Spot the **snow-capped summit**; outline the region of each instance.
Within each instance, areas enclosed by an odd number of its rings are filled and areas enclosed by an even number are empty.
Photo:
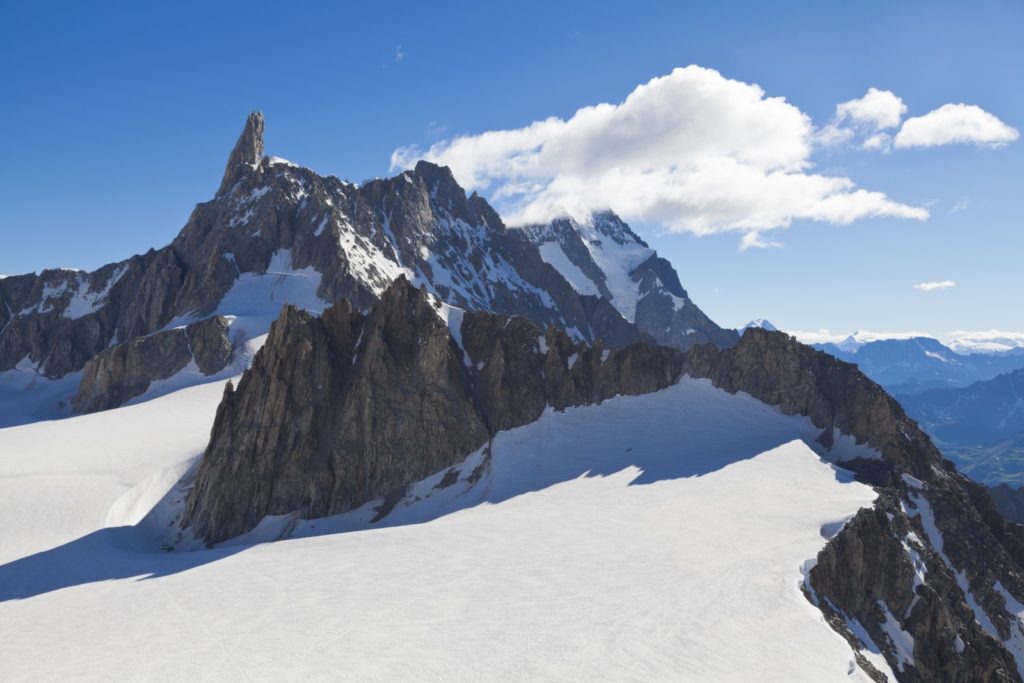
[[[558,218],[549,223],[524,226],[522,230],[537,247],[544,261],[555,268],[582,297],[596,297],[609,301],[621,315],[659,343],[682,348],[706,341],[725,346],[735,341],[736,334],[713,323],[690,299],[670,263],[659,256],[612,211],[599,211],[582,221],[569,217]]]
[[[741,331],[750,328],[757,328],[769,331],[778,331],[776,327],[771,322],[764,318],[758,318],[749,322],[742,326]]]

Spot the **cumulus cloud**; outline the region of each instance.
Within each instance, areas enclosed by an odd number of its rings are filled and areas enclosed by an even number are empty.
[[[894,144],[895,148],[926,147],[958,143],[971,143],[982,146],[998,147],[1017,140],[1019,136],[1018,131],[1004,123],[995,116],[974,105],[958,104],[946,104],[920,117],[914,117],[906,120],[895,137]]]
[[[880,90],[873,87],[861,98],[841,103],[836,108],[836,120],[840,122],[850,122],[874,131],[882,130],[897,127],[907,110],[902,100],[889,90]]]
[[[871,87],[863,97],[841,103],[836,106],[836,111],[830,122],[816,133],[816,143],[822,146],[831,147],[849,144],[856,139],[860,140],[860,147],[867,150],[875,150],[888,151],[891,147],[891,135],[882,131],[898,127],[907,108],[899,97],[890,91]]]
[[[945,280],[941,281],[933,281],[923,282],[913,285],[915,289],[926,292],[931,292],[931,291],[948,289],[956,286],[956,282],[951,280]]]
[[[874,150],[887,151],[891,148],[892,140],[891,136],[885,133],[877,133],[867,138],[862,144],[860,148],[867,150]]]
[[[406,56],[406,54],[401,45],[397,45],[394,56],[394,62],[398,63],[404,60]]]
[[[815,143],[821,147],[858,146],[862,149],[888,152],[894,148],[925,147],[959,143],[972,143],[996,148],[1019,138],[1018,132],[993,115],[974,105],[958,104],[947,104],[924,115],[902,120],[908,109],[900,98],[890,91],[871,87],[863,97],[838,104],[835,114],[827,124],[816,132]],[[885,132],[897,128],[895,135]]]
[[[850,178],[813,173],[811,159],[817,135],[808,116],[781,97],[769,97],[759,86],[725,78],[711,69],[691,65],[639,86],[621,103],[586,106],[567,119],[552,117],[517,129],[493,131],[444,140],[426,149],[403,147],[392,154],[392,169],[408,168],[421,158],[447,165],[463,185],[488,195],[512,225],[543,221],[564,214],[582,216],[596,209],[610,208],[629,220],[657,223],[672,231],[705,235],[724,232],[740,233],[743,247],[776,245],[765,233],[804,219],[840,224],[880,215],[924,220],[927,210],[893,201],[883,193],[857,188]],[[881,107],[852,110],[850,116],[881,118]]]

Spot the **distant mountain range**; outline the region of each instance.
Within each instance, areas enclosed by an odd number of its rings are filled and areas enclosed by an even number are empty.
[[[905,395],[936,388],[961,387],[1024,367],[1024,351],[1016,350],[996,354],[958,353],[935,339],[926,337],[915,337],[907,339],[885,339],[855,344],[837,343],[815,344],[816,348],[848,362],[856,363],[867,375],[894,393]]]
[[[888,390],[935,441],[945,456],[976,481],[992,486],[1000,484],[1024,487],[1024,349],[1021,335],[993,331],[978,333],[960,333],[947,345],[934,338],[923,336],[878,339],[875,335],[855,333],[837,342],[813,344],[814,348],[859,366],[862,372]],[[766,319],[758,318],[743,326],[740,331],[750,328],[775,329]],[[1010,498],[1004,490],[998,500],[1005,501]]]
[[[979,481],[990,484],[1005,482],[1020,486],[1024,483],[1024,368],[964,387],[932,390],[910,395],[896,395],[903,406],[937,442],[945,453],[960,464],[963,470]]]
[[[991,379],[1001,374],[1024,368],[1024,346],[1017,346],[1018,340],[1024,345],[1024,337],[994,331],[957,337],[947,345],[934,338],[921,335],[903,337],[881,338],[874,334],[856,332],[839,341],[809,344],[815,348],[845,361],[857,364],[864,373],[894,394],[909,395],[931,390],[955,387],[965,387],[975,382]],[[738,329],[740,334],[748,328],[757,328],[772,331],[779,329],[765,318],[756,318]]]
[[[1024,368],[961,388],[951,388],[927,391],[914,395],[900,397],[904,407],[935,436],[942,441],[969,444],[983,444],[1005,439],[1024,430]]]

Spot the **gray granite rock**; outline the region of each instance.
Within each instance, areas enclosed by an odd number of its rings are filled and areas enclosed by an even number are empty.
[[[223,369],[231,359],[232,348],[228,335],[229,328],[226,320],[218,315],[188,326],[139,337],[104,350],[86,362],[82,379],[71,404],[76,411],[88,413],[114,408],[145,392],[153,382],[171,377],[194,361],[202,374],[211,375]]]
[[[596,402],[618,394],[646,393],[678,381],[682,367],[678,351],[640,344],[612,351],[572,341],[565,333],[550,327],[545,333],[524,318],[467,312],[459,328],[460,348],[437,312],[438,301],[400,277],[365,316],[344,299],[318,318],[287,306],[237,388],[225,392],[183,521],[197,537],[213,544],[251,530],[264,516],[300,512],[305,517],[318,517],[351,510],[373,500],[404,492],[404,487],[456,463],[486,443],[495,432],[534,421],[548,404],[558,408]]]

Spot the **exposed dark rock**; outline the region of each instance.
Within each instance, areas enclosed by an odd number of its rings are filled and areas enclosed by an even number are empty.
[[[467,312],[459,328],[463,346],[457,345],[425,290],[413,288],[402,278],[392,285],[366,317],[343,300],[318,317],[287,306],[237,388],[225,393],[184,519],[195,535],[212,544],[251,530],[264,516],[298,512],[309,518],[346,512],[456,464],[485,444],[496,431],[533,422],[548,404],[557,408],[600,401],[613,395],[647,393],[678,381],[682,365],[678,351],[639,344],[610,352],[573,342],[565,333],[551,328],[545,333],[524,318]]]
[[[270,336],[236,391],[227,391],[217,414],[210,443],[185,515],[197,535],[213,543],[249,531],[266,515],[302,510],[310,518],[351,509],[446,467],[487,441],[488,433],[474,408],[463,356],[422,290],[411,289],[404,280],[392,287],[367,318],[344,301],[326,311],[320,319],[289,305],[273,325]]]
[[[191,355],[200,371],[205,375],[210,375],[220,371],[228,364],[232,355],[232,346],[229,336],[229,326],[227,320],[221,316],[213,316],[197,323],[186,326],[185,330]]]
[[[113,408],[145,392],[153,381],[169,378],[194,360],[202,374],[210,375],[222,370],[231,359],[232,349],[228,336],[228,323],[223,317],[215,316],[185,327],[135,338],[100,352],[86,363],[78,390],[72,401],[74,410],[87,413]]]
[[[883,470],[873,470],[871,462],[857,462],[847,466],[863,469],[861,478],[876,486],[892,486],[903,471],[919,477],[928,476],[936,462],[943,462],[926,436],[882,388],[862,374],[855,365],[836,360],[824,352],[816,351],[783,333],[752,328],[747,330],[737,345],[724,353],[709,344],[693,348],[688,354],[687,372],[694,376],[710,378],[716,386],[731,392],[743,391],[768,404],[777,406],[787,414],[808,416],[815,425],[830,433],[836,428],[879,451],[888,466]]]
[[[1020,524],[1024,524],[1024,491],[1005,484],[1000,484],[988,489],[988,492],[997,506],[1000,513],[1008,520]]]
[[[244,128],[229,158],[220,188],[217,194],[221,195],[228,191],[244,174],[256,171],[263,157],[264,146],[263,142],[264,120],[262,112],[252,112],[248,118]]]
[[[892,669],[903,681],[1018,681],[1014,659],[997,640],[983,630],[965,601],[954,576],[928,544],[915,540],[928,538],[919,523],[913,525],[887,497],[883,496],[873,509],[862,509],[818,556],[817,563],[809,574],[822,611],[837,618],[830,622],[850,638],[850,618],[862,625],[877,646],[883,648]],[[901,665],[893,644],[881,625],[894,617],[899,620],[898,626],[914,639],[913,663],[906,661]],[[907,547],[918,555],[927,579],[915,586],[915,571]]]

